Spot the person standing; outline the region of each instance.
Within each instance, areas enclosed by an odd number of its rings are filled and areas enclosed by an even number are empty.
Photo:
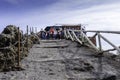
[[[49,39],[50,37],[49,31],[46,31],[46,39]]]
[[[53,39],[54,32],[54,28],[52,26],[50,29],[50,38]]]
[[[54,29],[54,39],[56,39],[57,34],[57,30]]]

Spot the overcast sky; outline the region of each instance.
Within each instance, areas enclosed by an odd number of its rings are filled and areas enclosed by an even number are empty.
[[[23,30],[25,31],[26,29],[26,25],[29,25],[29,27],[38,27],[38,30],[42,29],[40,28],[44,28],[47,26],[58,24],[81,24],[85,25],[87,30],[111,30],[120,31],[120,0],[0,0],[0,32],[2,31],[4,27],[10,24],[12,24],[18,26]],[[112,38],[110,34],[110,39],[114,40],[114,42],[119,46],[120,36],[117,35],[116,38]]]
[[[82,24],[86,26],[86,29],[90,29],[94,30],[98,29],[103,30],[119,30],[120,32],[120,0],[0,0],[0,30],[4,30],[2,29],[7,25],[11,24],[22,27],[20,28],[24,30],[25,30],[26,25],[28,25],[31,27],[38,27],[39,31],[42,28],[46,27],[47,25],[64,24]]]

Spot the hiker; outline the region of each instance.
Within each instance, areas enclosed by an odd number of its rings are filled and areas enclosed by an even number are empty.
[[[64,39],[64,30],[62,30],[61,33],[61,39]]]
[[[54,30],[54,39],[56,39],[57,34],[57,30]]]
[[[40,37],[41,39],[45,39],[46,32],[45,34],[45,32],[42,28],[40,32]]]
[[[47,31],[46,34],[46,39],[49,39],[50,37],[49,31]]]
[[[54,28],[52,26],[50,29],[50,38],[53,39],[54,33]]]
[[[56,39],[60,39],[61,33],[59,29],[57,32]]]

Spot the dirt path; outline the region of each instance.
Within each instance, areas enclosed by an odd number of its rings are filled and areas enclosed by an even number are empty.
[[[76,43],[74,42],[63,40],[58,40],[56,41],[41,41],[41,44],[36,44],[30,49],[28,57],[27,57],[23,60],[22,61],[22,67],[26,70],[20,71],[16,71],[4,72],[0,73],[0,80],[89,80],[87,79],[92,80],[98,79],[101,76],[101,78],[113,75],[117,75],[118,73],[116,69],[114,67],[107,64],[107,58],[106,60],[105,58],[106,62],[102,61],[102,66],[100,65],[98,57],[96,57],[92,54],[95,54],[94,50],[90,49],[86,47],[80,46]],[[103,74],[100,75],[100,72],[101,73]],[[104,58],[103,59],[104,61]],[[100,68],[101,67],[103,68]]]

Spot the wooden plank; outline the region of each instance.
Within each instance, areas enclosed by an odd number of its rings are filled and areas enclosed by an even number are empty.
[[[99,51],[99,50],[90,40],[82,31],[82,34],[89,43],[95,50]]]
[[[49,59],[41,60],[37,60],[33,59],[35,60],[31,59],[27,59],[30,61],[35,62],[54,62],[59,61],[72,60],[78,60],[82,58],[71,58],[73,59],[69,58],[67,59]]]
[[[62,40],[40,40],[40,42],[47,43],[56,42],[60,42]]]
[[[64,31],[64,35],[68,40],[68,37],[65,29]]]
[[[74,32],[73,30],[72,33],[76,39],[81,45],[82,43],[83,42],[79,39],[78,38]]]
[[[69,35],[71,40],[74,41],[73,37],[72,36],[69,31],[68,29],[67,31],[68,35]]]
[[[37,46],[34,48],[63,48],[68,47],[67,43],[66,45],[57,45],[45,46]]]
[[[99,31],[95,30],[87,30],[84,32],[90,32],[103,33],[109,33],[120,34],[120,31],[101,31],[97,30]]]

